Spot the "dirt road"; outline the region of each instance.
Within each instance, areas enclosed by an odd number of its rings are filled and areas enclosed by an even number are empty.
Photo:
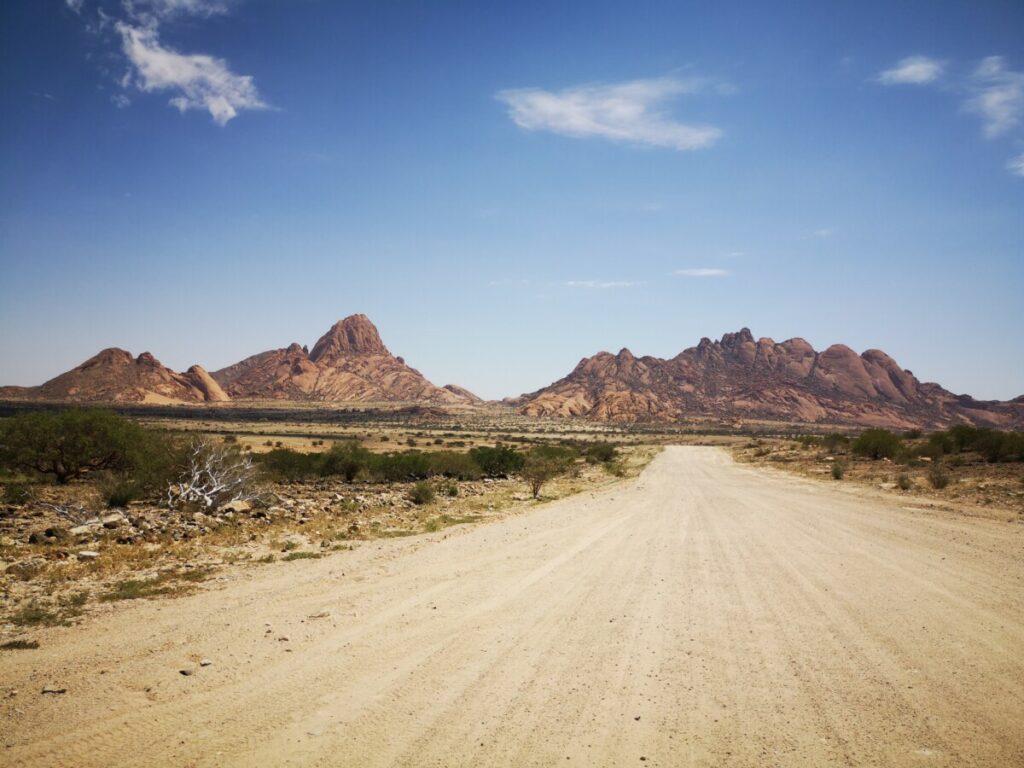
[[[833,488],[737,466],[716,448],[669,448],[635,481],[545,506],[499,523],[420,538],[370,543],[328,558],[243,569],[213,590],[181,600],[139,602],[71,629],[52,630],[40,650],[0,653],[0,693],[19,691],[2,701],[2,765],[85,766],[485,766],[489,765],[804,766],[843,765],[1024,766],[1024,526],[903,508],[836,492]],[[46,682],[68,688],[66,694],[39,694]]]

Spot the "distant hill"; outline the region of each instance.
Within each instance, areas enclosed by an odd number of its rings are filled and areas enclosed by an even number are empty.
[[[400,357],[393,356],[383,343],[375,326],[365,315],[356,314],[339,321],[318,340],[311,351],[295,342],[286,348],[259,353],[213,373],[213,377],[233,399],[269,399],[319,401],[389,401],[446,403],[453,404],[473,402],[474,395],[460,388],[435,386]]]
[[[479,402],[477,396],[457,386],[437,387],[385,347],[374,324],[364,315],[353,315],[338,322],[315,343],[312,352],[296,343],[286,348],[262,352],[211,374],[197,364],[184,373],[175,373],[146,352],[134,359],[130,353],[116,348],[106,349],[73,369],[37,387],[0,387],[0,398],[71,402],[148,403],[206,402],[213,403],[231,400],[268,399],[299,401],[375,401],[456,404]]]
[[[626,348],[614,355],[606,351],[582,360],[569,375],[540,390],[508,401],[530,416],[575,416],[623,423],[677,421],[697,418],[733,422],[752,420],[842,424],[896,428],[943,426],[960,422],[1006,428],[1024,426],[1024,396],[1008,402],[983,402],[964,395],[955,395],[934,383],[922,383],[881,350],[869,350],[860,355],[840,343],[817,353],[806,340],[796,338],[778,343],[769,338],[754,339],[748,328],[713,341],[706,338],[672,358],[636,357]]]
[[[529,416],[569,416],[620,423],[659,423],[710,421],[734,425],[749,421],[810,423],[897,428],[940,427],[961,422],[1002,428],[1024,429],[1024,395],[1008,402],[975,400],[967,395],[956,395],[933,383],[923,383],[879,349],[858,354],[840,343],[819,352],[799,337],[778,343],[767,337],[755,340],[748,328],[713,341],[706,338],[672,358],[636,357],[627,348],[614,355],[606,351],[584,359],[565,377],[543,389],[504,401]],[[297,343],[257,354],[210,374],[197,364],[181,374],[165,367],[148,352],[135,357],[122,349],[108,348],[75,368],[37,387],[0,387],[0,399],[159,404],[190,402],[217,403],[232,400],[275,400],[301,402],[401,402],[433,406],[478,404],[481,399],[458,385],[437,386],[388,350],[370,319],[358,313],[337,322],[310,349]]]
[[[177,373],[163,365],[148,351],[134,358],[131,353],[119,348],[108,348],[74,368],[37,387],[0,387],[0,397],[70,402],[155,403],[190,402],[222,402],[228,400],[228,396],[203,368],[195,364],[184,373]]]

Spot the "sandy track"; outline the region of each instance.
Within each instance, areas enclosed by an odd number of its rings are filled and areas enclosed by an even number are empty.
[[[849,765],[1004,766],[1024,764],[1024,530],[1020,525],[909,510],[733,464],[721,450],[670,447],[635,482],[553,504],[502,522],[419,539],[376,543],[320,561],[285,563],[232,575],[221,588],[181,600],[138,603],[70,630],[53,630],[39,651],[0,654],[0,679],[20,693],[3,701],[3,764],[36,766],[293,765],[369,766],[591,765]],[[177,670],[202,656],[215,663],[183,678]],[[47,681],[69,688],[62,697],[38,694]]]

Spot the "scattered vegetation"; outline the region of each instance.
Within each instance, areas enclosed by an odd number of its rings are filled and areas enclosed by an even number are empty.
[[[883,429],[867,429],[851,444],[851,453],[876,460],[884,458],[894,459],[901,450],[903,445],[901,437]]]
[[[551,446],[537,446],[530,451],[525,458],[521,474],[530,487],[533,497],[539,498],[543,485],[555,477],[567,472],[573,463],[575,458],[574,451],[568,448]]]
[[[436,499],[436,494],[432,485],[425,481],[420,481],[413,486],[409,493],[409,497],[412,502],[417,505],[424,505],[432,503]]]
[[[0,650],[32,650],[37,649],[41,646],[38,641],[17,639],[0,644]]]
[[[106,602],[137,599],[159,596],[182,594],[192,591],[194,585],[206,579],[212,572],[208,569],[194,569],[187,571],[170,570],[148,579],[129,579],[118,582],[111,590],[101,595],[100,600]]]
[[[946,488],[949,484],[951,480],[950,476],[941,463],[934,463],[929,468],[927,476],[930,485],[935,489],[940,490]]]
[[[101,470],[129,475],[143,485],[156,484],[167,475],[174,462],[174,446],[165,433],[143,427],[135,422],[108,411],[93,409],[71,409],[63,411],[40,411],[19,414],[0,423],[0,467],[44,477],[52,477],[59,485]]]
[[[322,557],[322,553],[307,551],[293,551],[285,555],[282,560],[287,562],[306,559],[318,559]]]
[[[63,619],[60,614],[40,605],[36,601],[24,606],[9,617],[10,622],[17,626],[51,626],[63,623]]]
[[[27,484],[15,482],[4,485],[3,498],[4,503],[12,505],[21,505],[26,504],[33,500],[36,496],[36,492],[34,487]]]

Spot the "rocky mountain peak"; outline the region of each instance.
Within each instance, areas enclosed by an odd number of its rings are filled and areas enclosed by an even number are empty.
[[[522,413],[535,416],[576,416],[621,422],[706,420],[727,423],[753,419],[771,421],[887,427],[901,429],[965,422],[1004,428],[1024,424],[1024,412],[1018,403],[979,402],[967,397],[957,397],[937,385],[923,384],[884,352],[873,348],[861,355],[846,345],[834,344],[818,354],[805,339],[795,338],[779,343],[767,337],[756,340],[748,327],[713,340],[706,338],[667,361],[651,357],[635,358],[625,349],[616,356],[603,352],[582,360],[568,376],[517,401]]]
[[[377,329],[365,314],[354,314],[339,321],[317,341],[309,355],[312,361],[318,363],[328,363],[342,357],[353,355],[391,355],[381,339]]]

